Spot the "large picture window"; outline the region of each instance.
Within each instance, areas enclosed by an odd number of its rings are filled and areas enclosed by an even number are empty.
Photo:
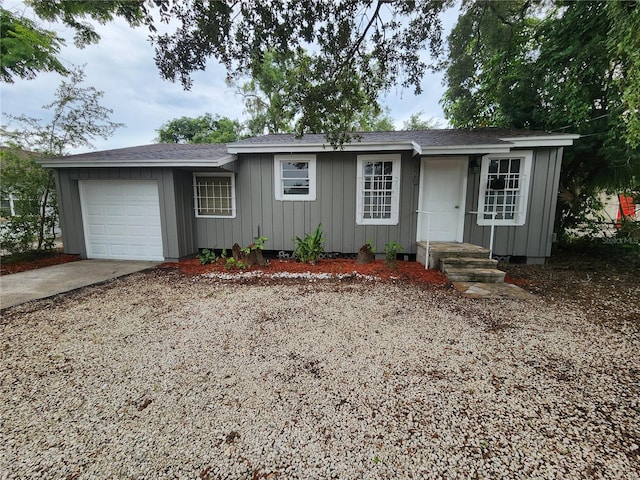
[[[357,210],[356,223],[361,224],[394,225],[398,223],[399,213],[400,167],[400,155],[394,154],[390,155],[358,155],[358,177],[356,206]]]
[[[309,201],[316,199],[316,174],[315,155],[275,155],[274,160],[275,196],[276,200]]]
[[[478,218],[478,225],[491,225],[492,221],[496,225],[521,225],[525,224],[529,190],[529,179],[531,167],[532,151],[524,151],[507,154],[491,155],[483,157],[480,184]]]
[[[232,218],[236,216],[235,193],[235,182],[233,173],[204,173],[200,174],[194,174],[194,200],[196,217],[223,217]]]

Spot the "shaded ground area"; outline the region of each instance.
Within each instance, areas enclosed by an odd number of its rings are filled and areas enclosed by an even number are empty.
[[[155,269],[61,296],[7,309],[0,323],[0,417],[3,440],[0,444],[0,478],[189,478],[214,479],[339,478],[585,478],[640,479],[640,370],[637,359],[640,343],[631,321],[603,322],[569,297],[544,293],[531,301],[477,301],[459,297],[452,289],[414,283],[353,280],[241,283],[184,274],[175,269]]]
[[[498,267],[507,272],[507,279],[540,297],[551,302],[559,300],[578,306],[594,321],[603,322],[629,322],[635,326],[635,331],[640,333],[640,263],[635,257],[610,254],[605,250],[593,251],[574,249],[555,252],[545,265],[517,265],[502,263]]]

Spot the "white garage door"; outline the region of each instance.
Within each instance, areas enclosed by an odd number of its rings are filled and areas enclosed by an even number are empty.
[[[88,258],[101,259],[152,260],[163,261],[163,253],[158,188],[156,181],[125,181],[80,181],[79,185],[86,246]]]

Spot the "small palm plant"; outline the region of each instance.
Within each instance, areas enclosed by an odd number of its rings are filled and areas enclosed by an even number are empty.
[[[325,241],[324,234],[322,231],[322,224],[319,224],[313,234],[305,234],[304,239],[296,236],[294,240],[295,245],[294,256],[297,261],[314,264],[319,260],[320,255],[324,253],[324,248],[323,246]]]

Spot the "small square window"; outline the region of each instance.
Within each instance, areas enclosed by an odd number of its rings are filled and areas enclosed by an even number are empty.
[[[236,214],[235,199],[235,181],[233,173],[210,174],[204,173],[202,174],[194,174],[194,200],[196,217],[217,217],[234,218]]]
[[[316,196],[316,184],[315,155],[276,155],[274,158],[274,180],[275,196],[276,200],[307,201],[315,200]]]

